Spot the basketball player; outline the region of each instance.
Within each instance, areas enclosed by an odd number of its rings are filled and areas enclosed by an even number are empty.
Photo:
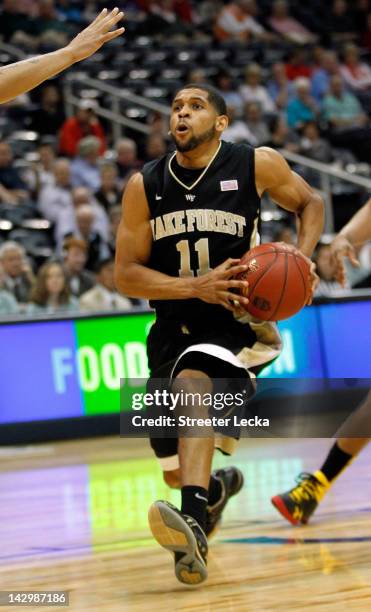
[[[179,407],[180,413],[203,418],[208,417],[208,408],[202,400],[212,389],[216,379],[227,379],[226,389],[240,387],[249,397],[253,392],[252,378],[260,369],[279,355],[281,345],[276,326],[272,323],[253,320],[242,310],[248,301],[246,294],[248,283],[234,278],[248,267],[240,264],[241,255],[256,244],[260,212],[260,199],[265,192],[283,208],[296,214],[300,218],[298,248],[309,259],[323,229],[323,202],[307,183],[292,171],[279,153],[269,148],[254,149],[248,145],[223,142],[221,137],[228,124],[225,100],[212,86],[190,84],[178,91],[171,107],[170,132],[176,146],[175,152],[145,165],[141,172],[131,177],[123,196],[122,218],[118,232],[116,252],[116,286],[125,295],[149,299],[156,310],[156,321],[150,331],[147,343],[148,360],[152,378],[168,378],[174,390],[201,398],[197,405],[187,400]],[[215,527],[228,500],[242,485],[242,475],[235,467],[210,474],[214,445],[229,454],[234,440],[209,428],[197,432],[182,425],[177,437],[152,437],[151,445],[160,462],[168,484],[181,487],[181,511],[165,501],[156,501],[149,510],[150,527],[156,540],[175,556],[175,574],[182,583],[197,584],[207,578],[207,535]],[[317,280],[312,263],[310,278],[312,289]]]
[[[366,445],[369,441],[369,437],[361,437],[362,433],[366,435],[370,433],[371,425],[371,391],[358,409],[346,420],[337,433],[337,439],[321,468],[313,474],[305,473],[298,476],[298,485],[285,493],[277,495],[272,498],[272,503],[286,519],[295,525],[300,523],[306,524],[318,505],[332,485],[335,480]],[[345,287],[346,275],[343,257],[347,257],[353,266],[359,266],[355,250],[371,239],[371,198],[367,203],[361,208],[341,231],[331,244],[331,250],[336,266],[336,278],[341,285]]]
[[[116,8],[109,12],[105,8],[90,25],[76,36],[67,46],[56,51],[11,64],[0,68],[0,103],[6,103],[21,94],[30,90],[74,64],[88,57],[94,53],[105,43],[119,36],[124,32],[124,27],[110,31],[123,17],[123,13]]]

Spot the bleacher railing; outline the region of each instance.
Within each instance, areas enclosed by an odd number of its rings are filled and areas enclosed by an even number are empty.
[[[151,130],[149,126],[140,121],[124,117],[120,110],[120,104],[124,101],[140,108],[159,113],[165,117],[169,117],[170,111],[168,106],[132,93],[126,89],[122,90],[114,86],[102,82],[96,79],[84,76],[83,82],[86,87],[93,88],[105,95],[105,99],[109,99],[110,111],[99,104],[96,110],[97,115],[110,120],[112,124],[113,136],[115,141],[121,137],[125,127],[148,135]],[[334,214],[332,202],[333,188],[332,179],[360,187],[371,193],[371,178],[360,176],[324,163],[316,161],[283,149],[279,150],[288,162],[318,172],[320,179],[320,191],[325,203],[326,218],[325,223],[325,233],[334,233]],[[72,114],[74,109],[80,101],[73,93],[73,84],[81,81],[78,76],[70,72],[65,79],[64,90],[68,113]]]
[[[288,162],[299,165],[318,172],[321,182],[321,193],[324,199],[325,205],[325,233],[334,233],[334,215],[332,201],[332,197],[333,191],[331,182],[331,178],[346,182],[362,188],[371,193],[371,179],[366,177],[357,175],[324,163],[316,161],[298,154],[282,149],[281,148],[280,152]]]
[[[108,97],[110,101],[110,109],[104,108],[100,103],[94,111],[98,116],[108,119],[112,122],[112,127],[113,137],[115,141],[119,140],[123,134],[123,128],[129,128],[145,134],[151,134],[151,128],[145,123],[122,115],[120,105],[123,101],[140,108],[159,113],[164,116],[170,116],[170,111],[168,106],[145,98],[134,94],[125,89],[121,89],[93,78],[84,76],[83,81],[81,81],[81,76],[72,73],[66,75],[64,83],[64,97],[66,105],[66,111],[68,115],[72,115],[75,107],[77,107],[80,101],[73,93],[73,84],[83,82],[84,86],[97,90]]]
[[[114,141],[119,140],[123,135],[125,128],[145,134],[151,134],[151,127],[144,122],[123,115],[121,111],[121,104],[125,102],[141,109],[145,109],[160,114],[165,117],[169,117],[171,109],[166,105],[132,93],[126,89],[122,89],[87,76],[85,72],[77,73],[72,71],[67,73],[63,83],[67,115],[72,115],[80,100],[74,93],[74,85],[83,83],[88,88],[94,89],[104,95],[106,105],[108,99],[110,108],[98,104],[96,111],[97,115],[111,122]],[[371,193],[371,179],[339,169],[331,165],[325,164],[283,149],[280,151],[288,162],[302,166],[308,169],[316,171],[320,175],[321,193],[325,202],[326,215],[325,232],[331,234],[334,230],[334,216],[332,202],[332,186],[333,179],[357,186]],[[14,46],[0,41],[0,50],[13,56],[15,60],[25,59],[27,55],[21,50]]]

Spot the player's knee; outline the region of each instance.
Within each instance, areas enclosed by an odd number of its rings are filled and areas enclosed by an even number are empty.
[[[212,388],[212,382],[209,376],[203,372],[198,370],[194,370],[187,368],[183,368],[176,376],[173,383],[173,388],[178,391],[204,393],[211,392]]]
[[[179,372],[174,380],[172,389],[174,393],[178,394],[179,400],[176,407],[176,414],[179,416],[206,417],[208,413],[208,409],[204,402],[206,395],[212,393],[212,381],[206,374],[200,371],[185,368]]]
[[[170,488],[175,489],[179,489],[180,487],[180,470],[178,469],[176,470],[168,471],[164,471],[163,474],[163,478],[165,482]]]

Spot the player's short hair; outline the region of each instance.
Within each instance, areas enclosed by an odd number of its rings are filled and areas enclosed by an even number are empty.
[[[225,100],[217,88],[213,87],[212,85],[206,84],[190,83],[180,88],[177,92],[174,97],[175,98],[178,93],[186,89],[198,89],[208,94],[208,100],[215,109],[219,115],[227,115],[227,106]]]

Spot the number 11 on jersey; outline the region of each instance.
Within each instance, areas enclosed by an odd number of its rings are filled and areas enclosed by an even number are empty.
[[[199,276],[203,275],[210,271],[209,245],[207,238],[202,238],[193,245],[198,255],[198,264],[199,266],[195,273],[191,268],[191,254],[189,240],[181,240],[176,244],[176,248],[180,255],[180,264],[179,277]]]

